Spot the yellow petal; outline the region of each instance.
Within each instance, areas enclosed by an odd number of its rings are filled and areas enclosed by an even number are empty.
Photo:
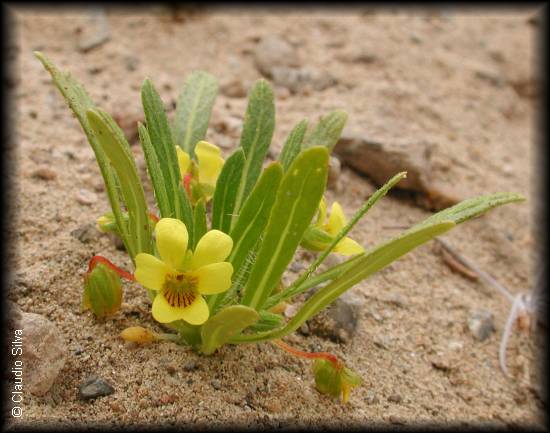
[[[201,267],[192,273],[198,277],[198,291],[203,294],[215,294],[223,292],[229,289],[231,285],[231,279],[233,271],[233,266],[227,262],[222,262],[218,263],[214,263]]]
[[[181,220],[170,218],[162,218],[157,222],[155,227],[156,245],[162,260],[173,269],[182,270],[187,250],[188,238],[188,233],[185,225]]]
[[[323,196],[319,205],[318,215],[317,216],[317,220],[315,224],[317,226],[321,226],[324,224],[326,217],[326,211],[327,209],[325,197]]]
[[[209,312],[208,305],[202,296],[198,295],[194,302],[189,306],[182,309],[181,314],[181,318],[185,321],[193,325],[200,325],[207,321],[209,317]]]
[[[339,203],[334,202],[332,206],[330,215],[329,220],[326,226],[327,232],[333,236],[339,233],[346,223],[345,214],[344,216],[343,210]]]
[[[200,141],[195,148],[195,153],[198,159],[199,177],[199,182],[211,185],[211,186],[215,187],[217,179],[224,164],[224,160],[221,156],[221,151],[219,147],[205,141]]]
[[[218,230],[211,230],[204,235],[199,241],[193,254],[193,257],[191,263],[191,269],[196,269],[214,263],[223,262],[229,255],[233,246],[233,241],[231,237],[224,233]]]
[[[345,237],[337,244],[333,251],[333,252],[342,254],[347,256],[361,253],[365,251],[363,247],[355,241],[350,238]]]
[[[165,282],[166,276],[171,270],[166,264],[157,258],[149,254],[141,253],[135,257],[136,266],[135,277],[140,284],[149,289],[156,290],[160,290]]]
[[[178,146],[176,146],[176,150],[180,172],[180,181],[183,179],[184,175],[188,172],[191,162],[190,155],[185,152]]]
[[[183,318],[182,314],[183,310],[182,308],[177,308],[170,305],[162,293],[158,293],[155,297],[153,301],[152,308],[152,312],[153,318],[157,321],[161,323],[169,323]]]

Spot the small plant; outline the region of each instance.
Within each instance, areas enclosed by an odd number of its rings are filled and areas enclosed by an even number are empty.
[[[188,345],[205,354],[212,354],[223,345],[272,342],[289,353],[313,360],[316,386],[320,392],[348,400],[351,388],[360,384],[361,379],[333,355],[326,353],[306,353],[290,347],[280,341],[352,287],[415,248],[468,219],[475,217],[496,206],[524,199],[518,194],[500,193],[469,199],[434,215],[395,238],[367,250],[347,236],[354,226],[406,173],[397,174],[371,196],[348,222],[340,205],[334,202],[327,218],[327,205],[323,196],[326,187],[329,156],[343,129],[347,116],[341,111],[330,113],[309,130],[307,121],[303,120],[292,130],[277,161],[264,165],[275,127],[275,109],[272,89],[266,80],[258,80],[251,89],[239,146],[224,162],[218,147],[204,141],[217,90],[216,79],[205,72],[195,72],[189,76],[179,97],[173,122],[169,122],[162,101],[150,80],[145,80],[140,93],[146,122],[137,126],[157,206],[156,211],[147,207],[143,188],[126,137],[110,115],[95,105],[84,89],[70,74],[61,72],[42,53],[36,53],[79,121],[95,154],[106,188],[111,211],[98,218],[99,229],[119,235],[135,267],[134,274],[121,270],[103,257],[91,258],[83,303],[99,317],[112,313],[120,307],[120,277],[137,282],[147,289],[152,302],[152,318],[172,329],[171,333],[159,334],[142,327],[131,327],[122,332],[122,338],[140,343],[165,340]],[[281,278],[300,246],[319,252],[317,257],[301,275],[286,288]],[[313,287],[320,287],[287,322],[281,313],[284,304]],[[351,256],[345,261],[319,274],[318,268],[331,252]]]

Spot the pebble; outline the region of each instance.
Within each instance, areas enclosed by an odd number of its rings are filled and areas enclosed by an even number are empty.
[[[97,202],[98,199],[97,196],[98,195],[93,192],[85,189],[80,189],[78,195],[77,193],[76,199],[79,204],[86,205],[91,205]]]
[[[495,329],[493,318],[493,314],[486,310],[477,310],[472,313],[468,319],[468,327],[474,338],[479,341],[483,341],[487,339]]]
[[[402,401],[402,397],[398,394],[393,394],[388,397],[388,401],[394,403],[400,403]]]
[[[217,390],[220,390],[222,386],[220,381],[216,379],[213,379],[211,382],[212,387]]]
[[[193,371],[197,369],[197,364],[195,360],[187,360],[183,366],[183,370],[188,372]]]
[[[50,181],[56,179],[57,175],[55,171],[51,169],[46,167],[36,169],[32,174],[32,177],[35,178],[47,181]]]
[[[329,160],[328,176],[328,180],[327,184],[328,188],[339,192],[341,184],[339,183],[341,172],[341,163],[339,159],[333,156],[331,156]]]
[[[272,75],[274,83],[278,86],[288,88],[292,94],[300,93],[305,94],[309,94],[314,90],[319,92],[336,84],[337,81],[328,71],[324,70],[315,69],[308,67],[301,68],[275,67],[272,70]]]
[[[238,79],[234,79],[223,83],[220,87],[220,92],[224,95],[231,98],[243,98],[247,96],[247,90],[244,85],[242,81]]]
[[[99,234],[99,232],[96,228],[94,223],[90,223],[83,225],[76,229],[70,232],[70,235],[74,237],[83,243],[88,243],[93,240],[97,238]]]
[[[114,392],[114,388],[104,379],[95,375],[91,375],[83,381],[79,387],[79,398],[86,400],[93,399],[98,397],[110,395]]]
[[[21,316],[15,325],[17,329],[21,329],[24,342],[24,349],[21,357],[24,367],[24,373],[25,389],[31,393],[40,396],[45,394],[49,391],[59,374],[65,363],[65,358],[66,344],[61,333],[50,320],[39,314],[21,312]]]
[[[281,37],[274,35],[269,35],[261,39],[254,50],[253,54],[256,67],[264,76],[272,77],[273,69],[277,67],[298,67],[300,63],[299,57],[297,51],[291,44]]]
[[[371,390],[369,390],[368,392],[367,390],[366,403],[370,405],[379,403],[379,400],[375,392]]]
[[[334,148],[334,153],[340,157],[342,161],[357,171],[368,176],[380,185],[384,183],[398,172],[407,171],[407,177],[397,184],[396,188],[422,193],[421,197],[418,201],[419,205],[430,210],[439,210],[455,204],[460,200],[451,188],[437,183],[433,180],[432,169],[429,159],[432,147],[431,143],[422,139],[414,140],[403,138],[368,135],[357,126],[349,126],[344,132]]]
[[[364,304],[364,300],[357,295],[351,292],[346,292],[335,301],[325,310],[324,310],[307,322],[309,330],[312,334],[338,342],[342,342],[346,343],[350,341],[355,333],[362,308]]]
[[[79,36],[77,43],[77,47],[79,51],[85,53],[107,42],[110,38],[110,30],[108,21],[104,11],[101,8],[91,14],[88,19],[88,23],[84,26],[82,31]]]

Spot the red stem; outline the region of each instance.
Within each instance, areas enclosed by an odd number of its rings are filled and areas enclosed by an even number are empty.
[[[192,177],[191,173],[186,173],[188,174],[185,174],[183,179],[184,185],[185,188],[189,197],[191,198],[191,193],[190,184]]]
[[[159,221],[159,217],[152,213],[150,213],[148,214],[150,219],[154,222],[155,222],[155,223]]]
[[[99,255],[95,255],[90,260],[88,269],[87,273],[89,274],[95,267],[99,262],[107,266],[111,269],[115,271],[119,276],[126,279],[130,281],[135,281],[134,275],[119,268],[107,259]]]
[[[309,359],[324,359],[332,363],[335,368],[339,369],[343,366],[336,356],[327,352],[315,352],[311,353],[298,350],[289,346],[285,343],[280,340],[273,340],[272,342],[287,352],[297,356]]]

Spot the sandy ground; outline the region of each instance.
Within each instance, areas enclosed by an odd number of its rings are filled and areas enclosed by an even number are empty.
[[[514,191],[526,195],[528,202],[506,206],[460,227],[444,237],[451,245],[516,293],[530,288],[536,259],[535,213],[539,200],[536,165],[535,100],[532,96],[537,54],[534,10],[451,11],[439,12],[363,9],[272,11],[263,8],[196,11],[173,20],[162,9],[107,10],[110,40],[87,52],[78,51],[77,42],[90,23],[91,9],[14,8],[13,46],[14,94],[17,112],[14,204],[17,212],[11,258],[16,270],[9,297],[25,311],[42,314],[54,322],[67,341],[67,361],[50,392],[45,397],[25,396],[20,424],[37,425],[56,423],[71,425],[104,423],[110,425],[188,423],[208,426],[247,425],[284,426],[315,425],[444,424],[542,425],[536,358],[541,336],[513,333],[508,350],[509,366],[515,378],[507,379],[498,368],[498,344],[510,306],[507,300],[482,282],[473,282],[452,271],[429,243],[352,289],[366,301],[356,335],[349,344],[339,344],[313,336],[294,335],[286,340],[299,348],[331,351],[341,357],[364,378],[364,385],[353,392],[349,404],[342,405],[316,392],[308,361],[293,358],[271,344],[222,348],[215,356],[205,357],[171,343],[131,349],[117,336],[124,327],[141,324],[159,329],[150,316],[146,292],[136,285],[125,283],[125,301],[119,314],[102,324],[79,310],[84,272],[90,257],[98,252],[127,270],[131,262],[108,237],[92,230],[86,244],[70,233],[91,224],[109,207],[97,166],[82,131],[32,52],[40,49],[62,69],[70,70],[85,86],[95,102],[131,126],[140,110],[139,86],[148,75],[170,106],[188,73],[198,68],[213,73],[222,84],[236,79],[247,89],[260,75],[253,62],[253,49],[261,38],[272,33],[286,38],[298,51],[301,65],[328,71],[338,82],[323,90],[294,95],[276,88],[277,122],[273,150],[276,155],[290,129],[305,116],[313,121],[338,107],[348,112],[350,125],[359,125],[365,132],[380,125],[397,135],[435,142],[431,156],[433,176],[462,198],[498,191]],[[430,215],[408,197],[389,195],[354,229],[353,237],[367,246],[399,233],[392,226],[410,225]],[[238,131],[247,99],[219,95],[207,139],[222,146],[226,155],[238,144]],[[344,165],[340,180],[344,187],[338,198],[350,216],[376,186]],[[98,374],[114,385],[115,393],[88,403],[78,399],[78,385],[90,374]],[[468,316],[479,307],[493,312],[496,331],[484,342],[475,341],[467,327]],[[52,169],[53,180],[36,178],[36,169]],[[183,368],[196,360],[196,369]],[[133,148],[142,162],[139,146]],[[337,196],[329,191],[329,202]]]

